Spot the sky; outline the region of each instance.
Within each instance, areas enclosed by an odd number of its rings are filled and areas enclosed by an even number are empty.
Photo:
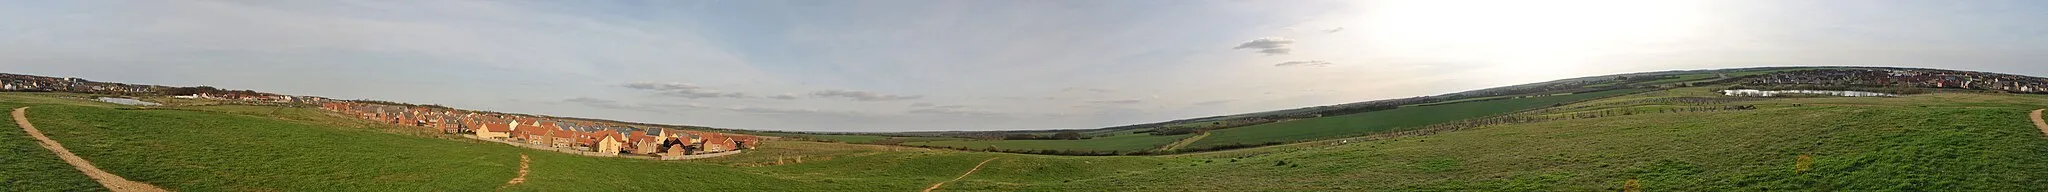
[[[1649,0],[1425,0],[1421,1],[1295,0],[1051,0],[1039,1],[927,0],[681,1],[230,1],[184,0],[56,1],[0,0],[0,72],[130,83],[246,89],[285,94],[436,104],[467,109],[760,130],[877,132],[900,131],[1058,129],[1091,128],[1435,94],[1576,77],[1650,71],[1772,66],[1881,66],[1920,67],[2048,76],[2048,5],[2048,1],[1752,0],[1665,1]]]

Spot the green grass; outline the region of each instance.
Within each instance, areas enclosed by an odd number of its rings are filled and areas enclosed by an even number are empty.
[[[1556,104],[1636,92],[1639,90],[1615,90],[1567,95],[1485,101],[1426,106],[1404,107],[1390,110],[1272,123],[1213,131],[1211,136],[1193,143],[1188,148],[1203,148],[1236,144],[1259,144],[1271,142],[1294,142],[1346,137],[1381,132],[1399,130],[1470,118],[1504,114],[1516,111],[1550,106]]]
[[[0,102],[0,109],[9,113],[4,117],[0,117],[0,122],[4,122],[7,131],[0,131],[0,152],[0,164],[0,190],[11,191],[106,191],[102,187],[71,166],[65,163],[52,152],[38,145],[35,139],[29,136],[16,124],[11,115],[11,110],[28,104],[8,102]]]
[[[781,133],[751,133],[769,136],[801,138],[814,141],[863,144],[875,144],[879,141],[883,141],[893,139],[907,142],[924,141],[961,140],[967,140],[964,138],[938,137],[903,137],[875,135],[858,135],[836,134],[803,134]]]
[[[909,142],[902,144],[912,146],[947,147],[958,147],[973,150],[980,150],[992,147],[1001,150],[1057,150],[1118,152],[1125,153],[1151,150],[1190,136],[1190,134],[1158,136],[1147,134],[1119,134],[1115,135],[1081,140],[955,140],[943,141]]]
[[[1073,175],[1148,168],[1123,164],[1157,165],[1170,159],[1135,157],[1059,157],[990,153],[977,153],[895,147],[772,140],[757,151],[722,158],[687,161],[658,161],[578,156],[468,140],[416,136],[410,127],[381,126],[303,111],[315,109],[238,106],[187,107],[147,110],[56,100],[9,100],[13,94],[0,94],[0,102],[38,102],[30,112],[31,120],[76,153],[114,174],[178,191],[472,191],[493,190],[515,175],[520,154],[529,154],[533,161],[529,182],[504,189],[515,191],[686,191],[822,190],[831,191],[915,190],[951,178],[985,158],[999,157],[1019,162],[1060,161],[1070,165],[1076,162],[1116,163],[1117,167],[1089,167],[1079,173],[1040,172],[1024,176],[985,174],[991,177],[1089,178],[1107,175]],[[23,186],[35,189],[92,190],[97,184],[78,180],[81,175],[50,156],[24,152],[29,155],[9,155],[6,167],[33,168],[38,171],[7,172],[8,178],[33,178],[50,182]],[[42,150],[22,143],[9,143],[9,150],[26,149]],[[804,157],[805,163],[793,163],[796,157]],[[785,164],[773,164],[774,160],[792,160]]]
[[[1761,110],[1637,115],[1496,126],[1425,136],[1337,145],[1317,143],[1174,156],[1205,160],[1178,168],[1048,186],[1033,186],[1028,190],[1055,191],[1086,187],[1098,190],[1157,190],[1161,191],[1254,189],[1324,191],[1422,190],[1435,191],[1616,191],[1629,179],[1639,180],[1644,191],[1777,191],[1792,190],[1843,191],[1893,190],[1912,191],[2046,191],[2048,187],[2036,184],[2048,176],[2048,153],[2048,140],[2023,117],[2028,110],[2048,106],[2048,97],[2002,95],[1940,94],[1890,98],[1823,98],[1771,100],[1747,103],[1766,106]],[[1804,172],[1794,170],[1799,155],[1813,156],[1812,169]]]
[[[1634,85],[1660,85],[1677,83],[1686,82],[1703,81],[1707,80],[1718,79],[1719,75],[1716,73],[1698,73],[1694,74],[1688,74],[1676,75],[1676,78],[1664,79],[1644,82],[1630,83]]]

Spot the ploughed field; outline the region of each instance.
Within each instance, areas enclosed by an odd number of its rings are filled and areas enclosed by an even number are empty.
[[[913,191],[952,179],[985,159],[996,158],[971,175],[938,190],[1071,191],[1075,190],[1158,191],[1211,190],[1358,190],[1413,189],[1436,190],[1618,190],[1631,180],[1650,191],[1818,189],[1827,190],[2047,190],[2048,166],[2048,140],[2024,117],[2029,110],[2048,107],[2048,96],[1944,93],[1885,98],[1804,98],[1736,100],[1709,104],[1670,102],[1671,98],[1716,98],[1706,87],[1634,94],[1533,111],[1545,115],[1627,110],[1630,115],[1494,125],[1437,134],[1381,140],[1320,141],[1247,149],[1163,156],[1076,157],[952,151],[903,147],[772,140],[756,150],[734,156],[690,161],[658,161],[577,156],[443,136],[424,130],[367,123],[306,108],[247,106],[178,107],[147,109],[96,103],[80,95],[0,93],[0,107],[32,106],[28,117],[45,133],[103,169],[130,179],[180,191],[484,191],[703,191],[770,190]],[[0,158],[0,185],[11,191],[56,191],[99,190],[97,185],[30,141],[17,128],[0,134],[0,144],[11,154]],[[1666,107],[1753,105],[1755,110],[1664,112]],[[504,185],[517,174],[521,153],[531,157],[531,170],[524,184]],[[1224,137],[1220,131],[1204,140]]]

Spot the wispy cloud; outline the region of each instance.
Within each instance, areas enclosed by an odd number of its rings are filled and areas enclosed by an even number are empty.
[[[1234,101],[1236,100],[1231,100],[1227,99],[1225,100],[1221,100],[1209,101],[1193,103],[1193,105],[1213,105],[1226,104]]]
[[[1143,100],[1130,99],[1125,100],[1105,100],[1087,101],[1087,103],[1094,104],[1134,104],[1141,103]]]
[[[1276,64],[1273,66],[1282,67],[1305,66],[1324,66],[1331,65],[1334,63],[1320,60],[1301,60],[1299,61],[1288,61]]]
[[[1069,88],[1062,89],[1062,92],[1085,92],[1102,93],[1106,93],[1115,92],[1115,90],[1104,89],[1096,88],[1085,88],[1071,87]]]
[[[1296,42],[1295,40],[1288,39],[1277,37],[1266,37],[1242,43],[1232,49],[1250,49],[1257,50],[1257,52],[1269,55],[1287,54],[1292,52],[1290,45]]]
[[[884,101],[907,100],[922,98],[924,96],[918,95],[901,95],[883,94],[865,91],[849,90],[825,90],[811,93],[811,96],[827,98],[834,97],[849,98],[858,101]]]
[[[590,107],[609,109],[617,109],[643,111],[654,112],[667,112],[660,109],[642,105],[631,105],[612,100],[592,98],[588,97],[577,97],[561,100],[564,102],[577,104]]]
[[[770,96],[767,98],[782,100],[794,100],[799,98],[799,97],[793,94],[777,94],[779,95]]]
[[[952,115],[957,116],[969,116],[988,117],[1003,116],[1003,114],[994,112],[980,111],[956,108],[923,108],[919,109],[913,109],[906,112],[916,114]]]
[[[1337,27],[1331,29],[1323,30],[1324,33],[1334,33],[1343,31],[1347,28],[1341,27]]]
[[[685,83],[660,83],[640,82],[638,83],[630,83],[622,86],[628,88],[642,90],[653,91],[661,95],[686,98],[694,99],[707,98],[750,98],[746,94],[734,92],[727,92],[703,87]]]

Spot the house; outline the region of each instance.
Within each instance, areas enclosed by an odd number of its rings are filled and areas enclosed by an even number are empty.
[[[702,152],[711,153],[722,152],[732,150],[734,149],[731,141],[722,135],[717,133],[708,133],[700,136],[702,141],[699,145]]]
[[[677,156],[688,155],[691,151],[686,147],[682,144],[670,144],[667,148],[665,156]]]
[[[682,155],[693,154],[701,150],[697,144],[699,141],[698,136],[684,132],[666,132],[663,137],[665,137],[662,141],[660,145],[669,146],[667,149],[662,149],[665,151],[678,152],[678,155]]]
[[[627,139],[624,135],[612,130],[603,130],[595,133],[593,136],[595,139],[591,145],[594,151],[606,153],[616,153],[620,152]]]
[[[550,146],[554,141],[552,137],[555,131],[556,130],[542,129],[527,129],[520,132],[526,132],[526,137],[524,138],[528,144],[535,146]]]
[[[754,149],[759,143],[759,138],[754,136],[748,135],[733,135],[728,137],[733,143],[734,150],[747,149]]]
[[[504,124],[486,123],[484,129],[478,130],[475,131],[475,135],[479,138],[494,139],[501,139],[508,138],[513,130],[508,124]]]
[[[551,137],[553,141],[549,142],[549,146],[559,148],[568,148],[575,147],[577,143],[578,133],[573,131],[567,130],[557,130],[559,131],[554,131]]]
[[[659,152],[658,150],[661,140],[659,140],[655,137],[646,135],[648,133],[641,131],[634,131],[628,135],[630,144],[627,147],[632,154],[651,154]]]

